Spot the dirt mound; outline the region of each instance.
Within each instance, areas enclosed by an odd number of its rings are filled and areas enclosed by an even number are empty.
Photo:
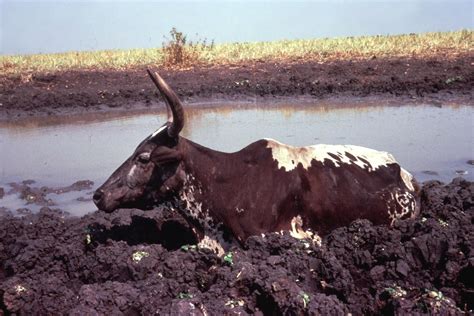
[[[422,210],[419,219],[402,221],[392,228],[376,226],[365,220],[354,221],[350,226],[337,229],[323,238],[321,246],[309,240],[296,240],[286,234],[273,234],[248,238],[244,249],[234,248],[221,259],[208,250],[193,246],[196,240],[192,227],[174,211],[164,208],[147,211],[125,209],[109,214],[97,212],[80,218],[70,218],[61,212],[45,208],[38,214],[15,217],[4,213],[0,218],[0,307],[3,313],[95,315],[100,314],[187,314],[192,315],[277,314],[405,314],[430,313],[452,315],[463,313],[474,308],[474,267],[473,246],[474,184],[458,178],[448,185],[433,181],[424,184],[422,191]]]
[[[473,54],[460,54],[454,58],[447,58],[445,54],[440,53],[432,57],[421,58],[411,57],[372,58],[365,60],[342,60],[322,63],[316,60],[260,61],[239,64],[199,66],[186,70],[160,70],[161,74],[182,99],[188,102],[247,100],[254,102],[256,98],[267,99],[274,103],[274,98],[305,96],[316,100],[329,97],[347,97],[384,96],[400,98],[398,102],[405,104],[412,99],[420,99],[422,103],[437,103],[449,102],[455,97],[461,98],[463,103],[472,103],[474,75],[471,69],[474,58]],[[75,113],[125,109],[144,108],[156,105],[156,90],[147,75],[144,68],[137,69],[100,71],[93,70],[60,72],[55,74],[35,74],[25,81],[21,75],[14,76],[0,75],[0,118],[6,120],[17,117],[43,115],[61,115]]]

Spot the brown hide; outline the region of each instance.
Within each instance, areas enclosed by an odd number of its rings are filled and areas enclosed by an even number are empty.
[[[267,140],[260,140],[235,153],[229,154],[211,150],[183,138],[180,142],[181,150],[185,153],[183,162],[186,174],[193,175],[193,180],[186,184],[196,187],[195,199],[202,203],[202,210],[207,210],[215,222],[223,222],[241,242],[250,236],[273,231],[290,230],[291,219],[299,215],[302,219],[304,229],[309,228],[323,234],[337,227],[345,225],[358,218],[366,218],[377,224],[390,224],[390,219],[387,212],[387,204],[390,200],[390,193],[395,189],[407,190],[400,176],[400,166],[395,163],[370,171],[356,165],[344,164],[338,167],[328,159],[324,163],[314,160],[306,171],[300,163],[295,169],[288,172],[278,166],[277,161],[273,159],[271,148],[267,148]]]

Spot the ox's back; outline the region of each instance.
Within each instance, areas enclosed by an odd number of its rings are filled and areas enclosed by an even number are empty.
[[[389,153],[357,146],[343,145],[317,145],[305,147],[294,147],[282,144],[272,140],[268,140],[268,147],[272,148],[273,157],[278,163],[279,170],[283,169],[287,172],[298,174],[301,184],[299,194],[295,197],[298,207],[292,212],[294,216],[300,216],[304,227],[317,228],[320,233],[326,232],[338,226],[346,225],[355,219],[362,218],[368,219],[377,224],[391,224],[395,220],[409,217],[414,215],[416,203],[411,175],[403,169]]]

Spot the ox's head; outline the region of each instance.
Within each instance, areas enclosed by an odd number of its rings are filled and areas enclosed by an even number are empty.
[[[184,173],[181,162],[183,154],[179,147],[180,141],[179,134],[184,125],[184,114],[182,106],[177,96],[160,76],[156,73],[154,74],[147,70],[151,78],[166,101],[168,113],[168,122],[138,145],[134,152],[109,178],[103,185],[96,190],[93,197],[94,202],[100,210],[111,212],[120,207],[128,207],[147,208],[172,196],[180,187],[184,178]]]

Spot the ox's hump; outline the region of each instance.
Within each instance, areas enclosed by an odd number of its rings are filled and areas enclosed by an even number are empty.
[[[295,147],[281,143],[272,139],[266,139],[268,148],[272,149],[272,157],[278,164],[278,168],[284,168],[287,172],[293,170],[300,164],[307,170],[310,166],[313,159],[323,164],[330,163],[337,167],[341,167],[345,165],[355,165],[368,171],[374,171],[381,167],[386,166],[389,164],[397,163],[393,156],[387,152],[379,151],[359,146],[347,145],[333,145],[321,144],[303,147]]]

